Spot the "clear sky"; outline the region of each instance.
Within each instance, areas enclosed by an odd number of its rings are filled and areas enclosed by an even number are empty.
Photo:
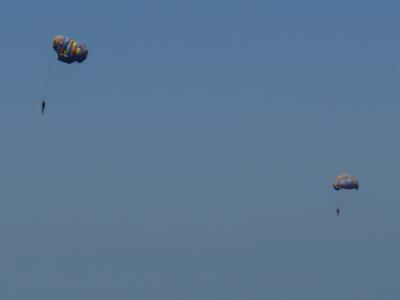
[[[237,1],[233,0],[171,1],[12,1],[2,0],[0,12],[1,55],[0,164],[0,298],[11,300],[123,299],[168,300],[398,299],[400,268],[400,204],[399,200],[400,158],[399,116],[400,106],[400,25],[398,1],[339,0],[335,1]],[[86,43],[90,51],[88,59],[48,97],[46,114],[42,117],[38,107],[49,64],[67,75],[73,66],[59,65],[51,45],[56,34],[63,34]],[[359,177],[359,192],[334,192],[332,186],[333,177],[344,171]],[[336,219],[335,205],[342,201],[342,216]]]

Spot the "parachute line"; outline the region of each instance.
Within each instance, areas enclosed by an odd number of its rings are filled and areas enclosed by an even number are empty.
[[[62,86],[62,84],[72,76],[78,68],[80,64],[86,60],[89,51],[86,45],[64,36],[59,35],[55,37],[53,44],[53,50],[57,53],[58,59],[54,59],[54,57],[50,57],[46,72],[44,76],[44,81],[42,91],[42,101],[48,97],[50,93],[52,93]]]

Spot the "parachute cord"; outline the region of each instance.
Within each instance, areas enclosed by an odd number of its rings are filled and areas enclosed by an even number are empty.
[[[49,87],[50,77],[51,79],[51,73],[54,65],[54,61],[52,57],[50,57],[48,61],[47,68],[45,73],[43,85],[42,92],[42,98],[45,98],[46,95]]]
[[[62,72],[62,68],[61,70],[60,66],[57,66],[56,71],[55,69],[55,73],[52,77],[52,78],[49,83],[47,90],[46,96],[47,98],[48,94],[50,94],[56,82],[58,77],[59,77],[61,72]]]
[[[343,204],[343,203],[342,199],[338,199],[336,202],[336,207],[340,209],[342,208]]]
[[[79,67],[78,63],[77,65],[74,65],[70,71],[64,76],[62,78],[60,73],[62,73],[62,68],[59,68],[58,72],[57,73],[55,77],[54,75],[53,81],[52,81],[50,86],[49,87],[49,93],[56,91],[57,89],[61,87],[63,83],[73,75]],[[61,77],[61,79],[57,81],[58,77],[59,78]],[[59,66],[61,67],[63,66]]]
[[[64,76],[62,76],[65,66],[62,64],[56,64],[56,69],[50,81],[45,93],[44,98],[46,98],[51,94],[61,87],[63,82],[64,82],[77,70],[78,66],[79,65],[74,65],[70,71]]]
[[[59,83],[59,84],[58,88],[61,85],[71,77],[78,69],[80,65],[81,64],[74,64],[76,65],[72,66],[71,70],[62,78],[61,79]]]

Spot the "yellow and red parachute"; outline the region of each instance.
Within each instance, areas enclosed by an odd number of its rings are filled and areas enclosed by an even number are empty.
[[[89,52],[87,46],[76,41],[70,38],[60,35],[55,37],[53,44],[53,48],[56,52],[59,60],[68,64],[75,62],[81,63],[86,60]]]

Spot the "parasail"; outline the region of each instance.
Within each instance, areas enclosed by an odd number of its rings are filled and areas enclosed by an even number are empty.
[[[339,174],[335,179],[333,183],[333,188],[336,190],[346,189],[347,190],[351,190],[353,189],[358,190],[359,186],[359,184],[357,178],[354,176],[353,176],[346,174]]]
[[[76,41],[70,38],[60,35],[55,37],[53,44],[53,48],[56,52],[59,60],[65,63],[70,64],[76,62],[81,63],[86,60],[88,54],[88,50],[87,46]]]
[[[62,83],[66,81],[78,68],[82,62],[86,61],[89,52],[86,45],[78,42],[76,40],[60,35],[58,35],[54,38],[52,47],[57,54],[58,60],[66,64],[56,63],[53,57],[49,56],[50,62],[45,77],[40,105],[42,114],[43,114],[46,106],[47,98],[50,92],[54,92],[56,88],[60,87]],[[75,62],[79,63],[72,66],[66,66]]]

